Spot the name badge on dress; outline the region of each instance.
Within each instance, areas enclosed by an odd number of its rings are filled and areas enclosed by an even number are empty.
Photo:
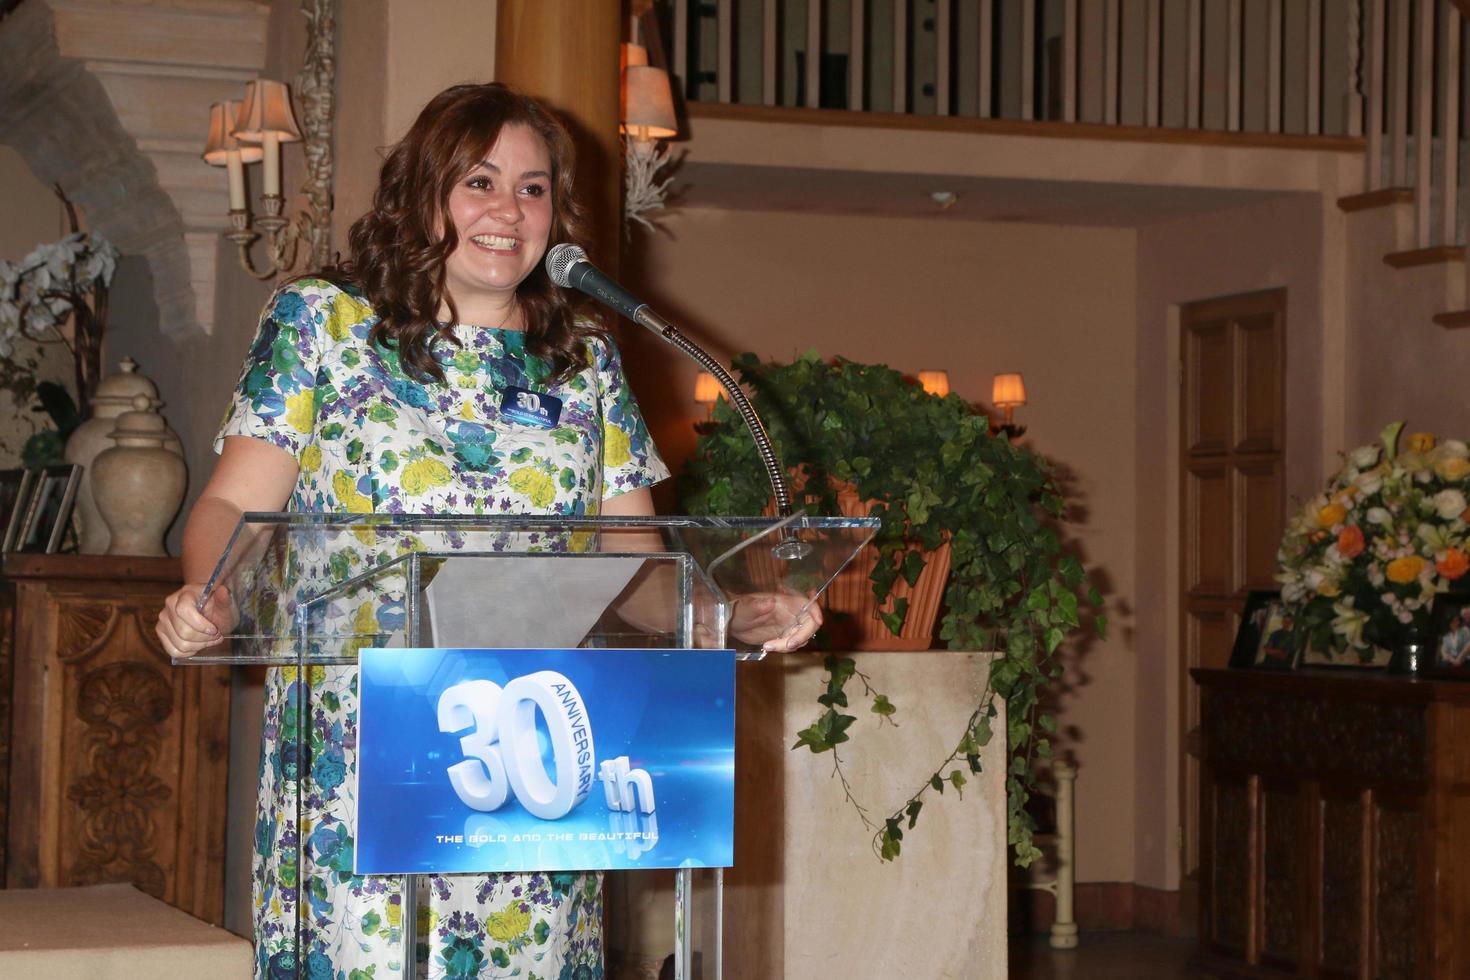
[[[500,406],[500,414],[504,417],[520,424],[550,429],[558,424],[562,403],[560,399],[545,393],[534,392],[520,387],[509,386],[504,389]]]

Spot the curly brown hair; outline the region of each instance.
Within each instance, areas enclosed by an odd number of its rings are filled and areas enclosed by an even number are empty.
[[[370,342],[397,349],[404,369],[421,380],[444,381],[444,374],[429,350],[436,336],[457,343],[450,325],[436,321],[441,304],[450,307],[451,324],[459,315],[446,289],[445,262],[460,243],[447,205],[452,188],[488,154],[506,125],[525,124],[545,142],[551,161],[552,222],[549,243],[586,243],[586,210],[574,192],[574,147],[566,127],[546,104],[496,83],[456,85],[438,94],[425,106],[404,138],[393,147],[382,166],[371,210],[354,222],[349,233],[349,260],[338,272],[362,290],[380,318],[370,333]],[[585,340],[606,332],[577,295],[555,286],[539,263],[517,289],[516,299],[524,316],[527,351],[552,362],[552,379],[563,379],[586,365]]]

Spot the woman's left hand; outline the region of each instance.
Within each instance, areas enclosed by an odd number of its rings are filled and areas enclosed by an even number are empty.
[[[819,606],[802,594],[791,592],[762,593],[738,597],[733,604],[730,633],[743,642],[760,645],[765,652],[791,652],[805,645],[821,625],[823,620]]]

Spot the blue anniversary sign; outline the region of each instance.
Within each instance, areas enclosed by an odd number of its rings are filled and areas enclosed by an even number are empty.
[[[360,654],[356,873],[382,874],[728,866],[733,863],[734,746],[734,653],[728,650],[496,649],[365,649]]]

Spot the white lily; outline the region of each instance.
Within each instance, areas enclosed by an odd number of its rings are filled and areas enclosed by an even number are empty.
[[[1333,604],[1334,617],[1332,627],[1334,633],[1343,637],[1352,649],[1364,649],[1367,645],[1363,636],[1363,631],[1369,620],[1367,613],[1356,609],[1353,597],[1347,597]]]

